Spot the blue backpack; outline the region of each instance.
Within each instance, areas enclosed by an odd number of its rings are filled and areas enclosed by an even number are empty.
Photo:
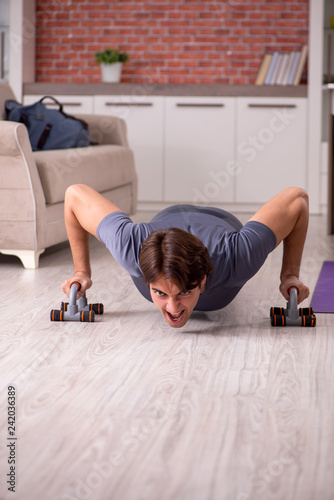
[[[62,149],[80,147],[85,147],[90,145],[90,138],[87,123],[83,121],[65,113],[61,104],[54,98],[50,96],[45,96],[39,101],[31,105],[23,105],[13,100],[8,100],[4,103],[7,116],[7,120],[23,123],[27,127],[32,149],[32,151]],[[41,102],[45,99],[52,99],[58,106],[58,110],[53,109],[49,109]]]

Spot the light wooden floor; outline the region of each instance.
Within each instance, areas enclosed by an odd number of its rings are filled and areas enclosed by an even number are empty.
[[[288,328],[272,329],[269,320],[269,306],[286,304],[278,292],[281,249],[276,249],[257,276],[247,284],[233,303],[224,310],[212,313],[195,313],[183,330],[169,328],[156,308],[140,296],[128,276],[97,241],[92,241],[92,260],[94,285],[87,295],[91,302],[104,302],[106,314],[93,323],[50,323],[48,313],[64,299],[59,285],[72,271],[70,251],[66,243],[48,250],[40,259],[40,268],[35,271],[26,271],[15,257],[0,256],[1,290],[0,382],[0,500],[333,500],[334,494],[334,315],[318,315],[316,329]],[[325,217],[312,217],[306,248],[302,276],[313,291],[323,260],[334,260],[334,237],[327,237]],[[16,493],[8,492],[6,483],[8,474],[7,387],[12,383],[17,390]]]

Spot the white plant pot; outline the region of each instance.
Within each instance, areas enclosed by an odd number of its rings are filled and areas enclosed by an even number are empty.
[[[115,63],[109,64],[103,63],[101,64],[102,70],[102,81],[104,82],[115,83],[120,82],[122,69],[122,62],[117,62]]]

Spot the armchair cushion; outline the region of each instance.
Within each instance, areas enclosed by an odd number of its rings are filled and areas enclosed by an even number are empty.
[[[56,203],[63,202],[66,189],[72,184],[80,183],[89,185],[99,192],[132,183],[134,174],[133,167],[134,161],[132,149],[114,145],[101,145],[65,150],[42,151],[34,152],[34,157],[41,181],[47,205]]]

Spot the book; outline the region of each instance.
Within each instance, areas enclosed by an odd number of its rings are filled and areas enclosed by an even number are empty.
[[[283,59],[283,54],[279,53],[276,66],[270,84],[273,85],[277,84],[278,77],[282,63]]]
[[[305,65],[307,57],[308,51],[308,45],[303,45],[300,55],[299,63],[298,64],[294,78],[293,83],[293,85],[299,85]]]
[[[284,83],[286,76],[289,62],[290,54],[291,53],[284,53],[282,56],[282,60],[281,64],[277,78],[276,84],[280,85],[284,85]]]
[[[279,52],[274,52],[271,60],[270,65],[267,72],[264,83],[266,85],[270,85],[272,82],[273,78],[277,65],[279,57]]]
[[[288,80],[291,70],[295,55],[295,52],[291,52],[288,54],[288,58],[287,65],[285,70],[285,74],[283,77],[282,85],[287,85]]]
[[[255,80],[255,85],[261,85],[263,84],[271,62],[273,55],[269,53],[265,53],[262,60],[258,73]]]
[[[255,85],[299,85],[305,66],[308,53],[308,45],[303,45],[300,51],[283,52],[283,53],[276,51],[273,53],[265,53],[262,59],[255,81]]]
[[[297,52],[299,51],[295,52],[294,51],[294,55],[290,69],[286,85],[293,85],[295,73],[296,73],[297,67],[298,66],[301,54],[301,52]]]

